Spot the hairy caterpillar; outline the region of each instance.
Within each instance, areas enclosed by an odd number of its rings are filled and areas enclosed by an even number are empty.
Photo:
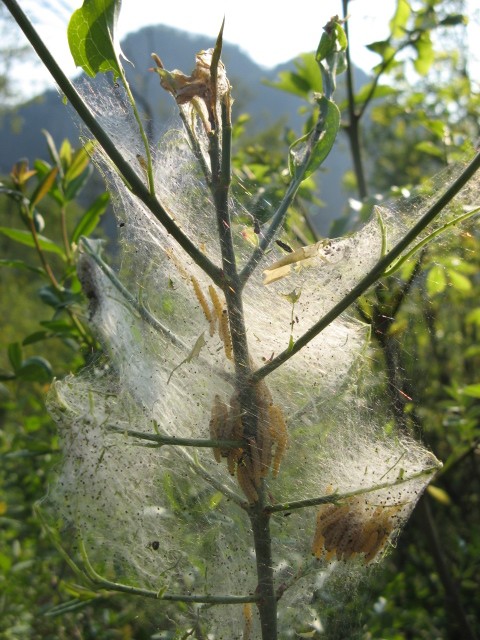
[[[316,526],[312,547],[312,552],[317,558],[321,558],[325,553],[325,559],[329,562],[335,555],[338,560],[347,560],[357,554],[364,554],[365,564],[371,562],[384,548],[396,526],[397,513],[401,506],[380,506],[374,509],[372,514],[368,515],[369,507],[361,498],[352,498],[342,505],[322,505],[317,513]]]

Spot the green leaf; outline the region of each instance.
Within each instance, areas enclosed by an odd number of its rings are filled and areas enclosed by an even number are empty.
[[[469,312],[466,317],[466,322],[469,324],[475,324],[480,327],[480,307],[478,307]]]
[[[467,386],[463,388],[462,393],[467,396],[470,397],[476,398],[480,398],[480,384],[474,384],[470,385],[467,385]]]
[[[34,248],[36,247],[34,240],[30,232],[25,230],[13,229],[6,227],[0,227],[0,233],[21,244]],[[39,246],[43,251],[55,253],[65,259],[65,254],[61,247],[46,237],[39,235],[37,237]]]
[[[438,265],[434,265],[428,273],[426,281],[426,287],[428,295],[431,296],[441,293],[446,289],[447,284],[447,280],[444,268]]]
[[[89,236],[97,226],[101,217],[107,209],[110,199],[108,192],[100,195],[83,215],[77,224],[72,234],[71,239],[71,243],[78,243],[79,238],[82,236]]]
[[[337,17],[333,17],[325,26],[316,52],[315,59],[319,62],[326,59],[335,54],[345,50],[347,46],[347,40],[345,32]]]
[[[17,376],[23,380],[29,381],[42,382],[40,383],[48,382],[52,379],[53,375],[52,369],[50,363],[44,358],[38,356],[34,356],[24,360],[17,372]]]
[[[115,30],[121,5],[121,0],[84,0],[82,7],[74,12],[70,20],[67,33],[69,45],[75,64],[83,69],[89,76],[94,77],[99,73],[113,72],[115,81],[123,72],[119,58],[121,51],[119,43],[115,36]]]
[[[33,266],[28,264],[21,260],[11,259],[13,260],[5,259],[0,259],[0,266],[6,266],[30,271],[38,274],[44,276],[46,275],[44,270],[38,267]]]
[[[468,292],[472,290],[472,284],[470,279],[457,271],[452,270],[448,268],[448,276],[451,284],[454,289],[461,292]]]
[[[428,141],[421,141],[415,145],[415,149],[424,153],[426,153],[432,156],[442,158],[444,157],[444,151],[432,142]]]
[[[42,132],[46,139],[48,148],[49,149],[49,153],[53,162],[57,166],[60,171],[62,170],[62,165],[59,154],[52,136],[48,131],[43,129]]]
[[[92,174],[94,168],[90,165],[88,165],[84,172],[70,182],[66,182],[64,189],[64,202],[68,203],[75,199],[75,198],[84,185],[88,180]]]
[[[434,499],[442,504],[447,505],[451,504],[451,500],[449,495],[445,490],[433,485],[429,485],[427,488],[427,491]]]
[[[424,31],[414,46],[417,52],[417,56],[414,61],[414,65],[415,69],[420,75],[424,76],[429,72],[435,56],[429,32]]]
[[[72,181],[83,173],[89,164],[90,160],[90,153],[93,149],[94,145],[93,141],[88,141],[86,145],[76,150],[71,159],[71,162],[66,171],[65,176],[65,181],[70,182]]]
[[[321,92],[322,88],[322,79],[320,69],[312,53],[306,53],[299,56],[294,62],[296,69],[295,71],[283,71],[278,74],[278,80],[274,81],[265,81],[266,86],[267,85],[305,99],[309,96],[310,92]]]
[[[15,373],[18,371],[21,366],[22,362],[22,350],[21,346],[19,342],[15,342],[8,345],[7,352],[9,361]]]
[[[389,24],[391,32],[391,36],[397,39],[405,36],[406,26],[411,13],[411,9],[410,4],[407,0],[397,0],[397,4],[395,13]]]
[[[64,171],[66,171],[70,165],[72,161],[72,145],[68,139],[64,139],[62,142],[59,153],[59,155],[62,165]]]
[[[296,177],[302,177],[302,181],[307,178],[321,165],[328,155],[334,143],[340,124],[340,112],[336,104],[332,101],[323,96],[318,100],[322,117],[322,130],[318,139],[312,149],[312,139],[318,132],[316,128],[300,138],[292,144],[289,150],[289,165],[290,173]],[[310,153],[309,161],[306,160]]]
[[[290,304],[294,305],[299,299],[301,295],[301,289],[297,290],[298,289],[295,289],[290,292],[285,294],[281,293],[282,297],[284,297]]]
[[[33,209],[48,193],[55,182],[58,171],[58,167],[53,167],[50,171],[40,183],[36,188],[31,198],[30,208]]]
[[[25,346],[36,343],[37,342],[45,340],[46,338],[51,336],[52,335],[45,331],[38,331],[33,333],[28,336],[22,341],[22,345]]]

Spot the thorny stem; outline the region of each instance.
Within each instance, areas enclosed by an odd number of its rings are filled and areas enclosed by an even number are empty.
[[[201,269],[210,276],[216,285],[222,287],[223,283],[223,277],[222,270],[209,260],[196,245],[177,225],[164,207],[145,185],[143,181],[118,150],[116,146],[104,129],[100,125],[95,116],[80,96],[70,81],[65,75],[18,4],[15,0],[3,0],[5,5],[10,12],[66,97],[80,117],[93,134],[128,185],[131,191],[155,216],[166,230],[178,243]]]
[[[351,291],[304,334],[298,339],[292,347],[285,350],[267,364],[257,370],[252,375],[250,381],[253,385],[265,377],[297,353],[318,335],[354,302],[372,285],[381,278],[389,267],[418,236],[442,211],[468,182],[480,167],[480,151],[471,161],[454,181],[430,207],[422,217],[398,243],[395,247],[382,258],[377,263]]]

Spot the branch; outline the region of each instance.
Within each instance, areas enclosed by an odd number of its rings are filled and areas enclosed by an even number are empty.
[[[80,553],[85,566],[86,572],[91,582],[103,588],[123,593],[161,600],[176,602],[194,603],[223,604],[239,604],[259,601],[259,596],[254,595],[238,596],[194,595],[172,594],[165,592],[162,588],[158,591],[154,591],[122,584],[108,580],[97,573],[92,566],[88,558],[83,540],[80,537],[79,542]]]
[[[285,350],[267,364],[255,371],[250,378],[250,383],[255,384],[292,357],[318,335],[354,302],[372,285],[386,273],[391,265],[418,236],[442,211],[468,182],[480,167],[480,151],[471,161],[454,181],[430,207],[422,217],[393,249],[382,258],[378,262],[350,292],[294,343],[292,347]]]
[[[270,514],[285,511],[291,511],[297,509],[325,504],[335,504],[359,495],[363,495],[384,489],[401,485],[421,477],[437,473],[441,467],[441,465],[429,468],[408,476],[400,478],[393,482],[387,482],[341,494],[334,493],[315,498],[308,499],[281,504],[267,505],[265,508],[266,513]]]
[[[204,448],[212,448],[233,449],[243,447],[245,443],[243,441],[207,439],[200,439],[173,437],[157,434],[151,434],[127,429],[113,425],[106,425],[107,430],[123,434],[131,437],[156,443],[158,447],[166,445],[181,446]]]

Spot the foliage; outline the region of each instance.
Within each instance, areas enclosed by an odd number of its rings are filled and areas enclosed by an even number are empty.
[[[363,614],[361,638],[456,637],[474,638],[473,617],[479,606],[475,577],[478,573],[478,541],[473,532],[478,524],[478,408],[479,311],[475,294],[478,283],[478,233],[472,223],[442,242],[424,246],[394,272],[388,263],[378,271],[385,277],[357,299],[356,312],[372,329],[375,397],[384,397],[376,411],[388,410],[387,432],[395,424],[399,434],[418,434],[445,464],[383,570],[376,568],[372,587],[358,590],[356,602],[346,601],[343,609],[356,617],[359,605]],[[3,264],[43,279],[41,302],[53,309],[53,318],[41,322],[42,329],[8,346],[8,369],[2,374],[11,394],[4,404],[9,420],[2,443],[7,501],[0,506],[6,513],[2,535],[12,554],[1,554],[0,561],[9,593],[3,602],[6,637],[69,637],[78,631],[86,637],[150,637],[148,626],[134,621],[131,598],[120,601],[113,597],[121,585],[97,574],[83,551],[77,556],[75,547],[56,537],[57,545],[72,555],[48,558],[51,548],[45,537],[35,540],[36,522],[28,508],[44,491],[43,478],[57,458],[58,441],[49,419],[39,417],[39,385],[51,379],[51,366],[37,354],[25,357],[23,351],[54,337],[85,354],[99,347],[84,323],[85,307],[74,265],[79,237],[92,233],[108,202],[102,196],[72,225],[66,216],[88,176],[88,147],[75,152],[67,141],[58,150],[47,136],[52,162],[36,161],[33,174],[25,164],[17,164],[2,191],[11,200],[25,229],[3,224],[2,235],[25,252],[37,251],[38,265],[18,256],[5,259]],[[462,25],[462,15],[446,13],[444,3],[427,1],[413,11],[410,2],[399,0],[388,40],[370,45],[381,57],[371,84],[344,103],[343,124],[351,142],[356,185],[363,200],[369,185],[380,190],[392,184],[391,161],[406,170],[396,184],[411,184],[429,170],[464,153],[477,129],[475,100],[467,73],[461,78],[463,118],[450,108],[458,77],[448,75],[445,83],[422,83],[410,90],[401,83],[406,73],[400,52],[412,51],[415,70],[425,77],[434,64],[434,29]],[[313,56],[303,56],[293,73],[284,73],[277,86],[308,98],[323,88],[328,97],[317,98],[300,140],[290,140],[290,168],[297,197],[287,215],[287,234],[279,244],[288,255],[278,254],[274,268],[291,270],[308,266],[308,259],[325,260],[330,247],[342,248],[342,241],[299,248],[315,239],[306,208],[315,202],[310,173],[325,159],[338,127],[336,107],[330,99],[346,42],[340,22],[334,22],[320,43],[316,58],[326,66],[317,67]],[[278,155],[271,163],[271,149],[267,137],[243,149],[239,138],[233,166],[238,181],[233,191],[240,195],[240,238],[254,255],[261,247],[259,231],[277,223],[271,202],[278,202],[292,183]],[[224,519],[221,495],[207,505],[195,499],[187,482],[173,471],[162,480],[169,507],[188,530],[200,525],[208,508]],[[138,315],[152,328],[152,310],[167,322],[171,322],[173,291],[162,298],[161,308],[151,309],[139,298],[130,300],[94,245],[85,241],[82,250],[103,269],[103,288],[124,296],[135,312],[129,322],[135,342],[139,340]],[[311,600],[332,638],[354,637],[346,616],[339,616],[338,589],[314,589]],[[63,624],[31,613],[24,602],[42,603],[41,581],[48,581],[63,595],[48,596],[50,611],[62,616]],[[372,118],[370,179],[365,179],[358,123],[369,112]],[[135,176],[128,175],[130,187],[145,202],[155,191],[152,159],[146,147],[139,161],[148,183],[146,194],[135,186]],[[287,359],[297,346],[294,336],[295,310],[300,316],[305,293],[294,290],[283,296],[291,305]],[[197,366],[204,344],[199,337],[188,357],[171,371],[169,379]],[[167,82],[177,102],[185,80],[158,67],[162,81]],[[85,579],[82,586],[62,579],[66,563]],[[60,223],[41,209],[50,198],[58,204]],[[196,559],[198,572],[205,571],[205,553],[211,553],[208,539]],[[306,617],[302,637],[321,637],[319,624],[308,626]],[[359,221],[346,217],[336,228],[357,228]],[[323,265],[315,274],[326,292],[328,285]],[[174,631],[162,619],[160,637],[173,637]],[[185,121],[194,150],[200,135]],[[186,547],[195,545],[195,534],[190,537],[181,529]],[[67,421],[87,429],[74,411]],[[18,458],[33,460],[33,469],[18,466]],[[104,4],[91,0],[84,3],[84,11]],[[115,53],[114,73],[123,76],[119,59]],[[104,70],[98,60],[89,65],[92,73]],[[25,573],[28,569],[36,577],[28,587]],[[24,396],[20,390],[33,382],[32,391]],[[136,264],[134,256],[126,256],[127,268]],[[180,244],[189,252],[181,232],[176,234]],[[444,97],[441,110],[432,96]],[[248,617],[245,613],[244,638],[248,637]],[[390,237],[382,237],[382,250],[386,250]],[[203,260],[215,282],[216,271]],[[399,118],[406,111],[410,117],[407,124]],[[461,219],[463,211],[453,211],[453,219]],[[163,437],[156,428],[148,438]],[[149,353],[141,355],[147,370]],[[50,235],[43,237],[44,218]],[[153,554],[154,542],[143,552]],[[202,148],[197,146],[197,159],[202,159]],[[121,319],[126,302],[116,312]],[[372,206],[362,209],[364,220]],[[71,368],[80,367],[76,355]],[[193,274],[194,263],[184,262]],[[382,100],[370,111],[370,102]],[[17,543],[23,532],[26,544]],[[192,252],[193,262],[203,259]],[[119,50],[110,40],[110,51]],[[400,215],[403,204],[394,205]],[[169,604],[167,616],[175,615]],[[111,361],[124,367],[120,358]],[[418,597],[428,605],[419,607]],[[186,604],[181,610],[188,620]],[[116,17],[107,11],[107,21]],[[91,22],[91,13],[81,17]],[[97,289],[86,290],[99,297]],[[70,400],[63,387],[64,401]]]

